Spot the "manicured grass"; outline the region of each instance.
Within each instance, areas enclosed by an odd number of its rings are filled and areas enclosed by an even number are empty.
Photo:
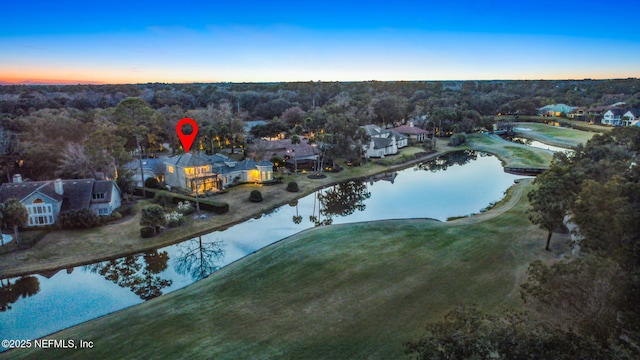
[[[467,136],[467,143],[466,148],[476,150],[487,152],[496,155],[503,163],[504,167],[527,168],[545,168],[549,166],[553,156],[552,152],[545,150],[511,142],[504,140],[497,136],[484,134],[471,134]]]
[[[563,147],[573,147],[581,143],[584,144],[595,135],[595,133],[556,126],[552,126],[538,123],[516,123],[515,126],[517,135],[546,143],[552,145]],[[529,130],[516,130],[518,129],[531,129]]]
[[[38,349],[0,354],[0,358],[92,358],[96,359],[181,358],[249,359],[258,358],[339,359],[362,358],[393,359],[402,357],[402,343],[420,335],[425,324],[438,319],[455,305],[474,303],[481,308],[493,311],[522,306],[518,290],[528,263],[535,258],[553,259],[557,254],[544,251],[544,233],[529,223],[525,213],[527,206],[526,193],[531,186],[528,180],[515,187],[507,199],[485,214],[446,223],[429,220],[386,221],[322,227],[300,233],[245,258],[186,288],[139,305],[54,334],[49,338],[93,340],[95,347],[89,350],[70,350]],[[559,236],[552,241],[554,253],[565,251]]]

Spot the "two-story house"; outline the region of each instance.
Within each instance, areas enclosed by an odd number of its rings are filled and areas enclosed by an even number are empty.
[[[393,130],[387,130],[375,125],[366,125],[362,127],[367,135],[370,139],[368,144],[363,145],[363,148],[366,158],[375,157],[383,157],[387,155],[393,155],[398,153],[399,149],[408,146],[408,137]]]
[[[0,202],[4,202],[11,198],[17,198],[26,208],[29,215],[27,226],[38,226],[53,225],[58,223],[60,213],[72,210],[90,209],[100,216],[109,216],[117,208],[121,206],[121,193],[115,182],[108,180],[83,179],[65,180],[58,179],[53,181],[22,181],[21,175],[17,174],[13,176],[13,182],[3,184],[0,188]]]
[[[165,167],[164,176],[165,184],[172,188],[179,188],[188,190],[193,194],[197,192],[201,194],[220,191],[232,184],[247,182],[265,182],[273,180],[273,164],[265,160],[259,162],[249,159],[238,162],[221,154],[209,155],[198,153],[188,153],[164,159]]]
[[[635,122],[640,116],[640,110],[636,109],[629,109],[617,108],[615,109],[610,109],[605,112],[602,119],[601,123],[605,125],[620,126],[628,126]]]

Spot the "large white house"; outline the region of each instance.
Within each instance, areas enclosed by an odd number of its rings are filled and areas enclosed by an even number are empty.
[[[179,188],[187,190],[193,194],[197,192],[201,194],[220,191],[232,184],[247,182],[256,182],[261,183],[273,180],[273,164],[265,160],[258,162],[248,159],[239,162],[221,154],[209,155],[198,153],[188,153],[164,159],[165,170],[164,175],[165,184],[173,188]]]
[[[363,128],[370,139],[368,144],[363,145],[363,149],[365,153],[365,158],[376,157],[383,157],[387,155],[393,155],[398,153],[399,149],[408,146],[408,137],[393,130],[387,130],[375,125],[366,125],[361,127]]]
[[[603,116],[601,123],[605,125],[620,126],[627,126],[638,123],[636,122],[640,116],[640,110],[636,109],[611,109],[606,111]]]
[[[100,216],[108,216],[117,208],[121,206],[121,193],[115,182],[108,180],[80,179],[71,180],[37,181],[22,181],[21,175],[15,175],[12,183],[4,183],[0,188],[0,201],[5,202],[11,198],[16,198],[26,207],[29,217],[27,225],[31,227],[36,226],[55,225],[58,221],[60,213],[72,210],[90,209]]]

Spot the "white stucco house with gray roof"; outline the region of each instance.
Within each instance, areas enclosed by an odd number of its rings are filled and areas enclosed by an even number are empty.
[[[164,173],[165,184],[172,188],[179,188],[187,190],[194,194],[197,192],[201,194],[220,191],[233,184],[248,182],[262,183],[273,180],[273,164],[265,160],[259,162],[249,159],[243,160],[238,162],[222,154],[208,155],[201,153],[188,153],[164,159],[165,168]]]
[[[366,125],[361,128],[363,128],[370,139],[369,143],[364,145],[363,146],[364,153],[366,158],[375,157],[383,157],[387,155],[393,155],[398,153],[399,149],[408,146],[408,137],[393,130],[387,130],[375,125]]]

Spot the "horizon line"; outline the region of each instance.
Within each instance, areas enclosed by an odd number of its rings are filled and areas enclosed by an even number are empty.
[[[13,81],[0,79],[0,86],[38,86],[59,85],[63,86],[80,85],[134,85],[157,84],[175,84],[179,85],[202,84],[256,84],[279,83],[336,83],[381,82],[440,82],[463,81],[478,81],[482,82],[499,81],[592,81],[623,80],[640,79],[640,77],[632,76],[627,77],[595,78],[590,77],[582,78],[516,78],[510,79],[506,78],[484,79],[443,79],[439,80],[427,79],[399,80],[378,80],[374,79],[364,80],[295,80],[269,81],[200,81],[168,82],[158,81],[136,82],[107,82],[88,80],[60,80],[36,79]]]

